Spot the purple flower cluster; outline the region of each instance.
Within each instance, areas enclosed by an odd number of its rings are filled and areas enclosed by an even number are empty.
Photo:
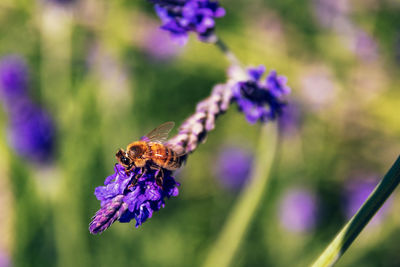
[[[233,91],[233,101],[238,104],[239,110],[243,112],[250,123],[256,123],[257,121],[266,122],[276,119],[282,112],[285,103],[283,99],[284,96],[290,93],[290,89],[286,84],[286,77],[277,75],[276,71],[271,71],[264,82],[260,80],[265,71],[265,67],[262,65],[256,68],[249,68],[247,71],[249,79],[245,81],[241,81],[235,84],[232,89]]]
[[[17,56],[13,55],[3,57],[0,61],[0,96],[3,101],[5,105],[11,104],[12,102],[25,95],[28,87],[28,69],[26,64],[23,59]]]
[[[44,162],[48,161],[52,158],[54,146],[55,134],[55,129],[54,124],[49,114],[28,100],[23,103],[18,103],[18,107],[13,107],[9,121],[8,134],[8,138],[13,149],[21,156],[35,162]]]
[[[27,93],[28,85],[28,69],[24,60],[16,55],[11,55],[3,57],[0,61],[0,96],[3,102],[4,107],[9,115],[8,138],[11,146],[15,151],[19,155],[26,158],[31,161],[42,163],[47,161],[52,158],[54,148],[55,132],[55,126],[49,114],[32,102]]]
[[[188,36],[188,32],[192,31],[197,33],[198,37],[201,41],[210,42],[216,41],[216,38],[214,34],[215,23],[214,19],[225,16],[225,9],[219,6],[218,1],[200,0],[148,0],[155,4],[155,9],[163,24],[161,28],[170,32],[173,39],[183,45],[187,42]]]
[[[115,169],[115,173],[105,179],[104,186],[100,186],[95,189],[96,198],[101,201],[101,208],[92,219],[89,229],[92,234],[100,233],[109,227],[114,221],[118,220],[121,222],[129,222],[134,218],[136,221],[136,228],[143,223],[149,218],[151,218],[154,211],[157,211],[165,205],[164,199],[173,196],[177,196],[179,183],[171,176],[171,172],[164,170],[163,187],[157,185],[155,178],[157,171],[148,169],[143,175],[140,168],[135,169],[129,173],[125,173],[125,168],[116,163]]]

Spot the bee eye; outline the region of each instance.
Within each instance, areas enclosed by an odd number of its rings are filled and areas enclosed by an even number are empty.
[[[129,165],[130,164],[130,160],[126,157],[122,157],[121,159],[121,163],[125,165]]]

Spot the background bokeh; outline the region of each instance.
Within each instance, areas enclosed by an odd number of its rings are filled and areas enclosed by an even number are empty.
[[[0,113],[0,266],[197,266],[203,263],[250,173],[260,126],[248,124],[234,106],[217,121],[216,129],[189,159],[186,165],[176,176],[181,184],[179,196],[168,200],[165,207],[137,230],[133,224],[116,223],[101,235],[89,235],[88,223],[100,205],[93,193],[96,186],[102,185],[105,177],[113,173],[115,151],[166,121],[180,123],[194,111],[196,103],[208,95],[213,85],[225,81],[228,62],[214,45],[199,42],[193,35],[185,48],[170,42],[168,34],[157,29],[160,23],[148,1],[119,0],[115,1],[77,0],[1,0],[0,7],[1,108]],[[312,262],[365,199],[400,152],[400,2],[393,0],[297,0],[265,1],[223,0],[228,15],[217,20],[217,33],[246,65],[264,65],[287,76],[292,90],[289,107],[279,124],[281,134],[279,150],[268,190],[235,257],[233,266],[304,266]],[[398,241],[400,237],[399,194],[395,193],[336,266],[399,266]],[[35,153],[37,137],[30,137],[37,129],[46,129],[47,151]],[[29,126],[34,111],[24,109],[27,102],[40,114],[38,122]],[[18,62],[13,73],[7,74],[10,61]],[[19,92],[14,96],[6,87]]]

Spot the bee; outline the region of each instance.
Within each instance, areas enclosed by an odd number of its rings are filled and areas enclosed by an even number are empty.
[[[183,162],[184,154],[179,154],[164,144],[167,140],[168,134],[174,126],[175,122],[167,122],[162,124],[144,136],[138,141],[133,142],[128,145],[125,152],[121,147],[116,154],[116,158],[119,164],[124,167],[126,173],[135,168],[142,168],[142,176],[147,171],[147,167],[158,170],[156,177],[157,184],[162,185],[163,172],[162,169],[171,170],[171,171],[180,168]]]

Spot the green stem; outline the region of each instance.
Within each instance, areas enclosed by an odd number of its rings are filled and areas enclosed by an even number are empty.
[[[70,157],[75,159],[72,165],[66,158],[74,149],[78,139],[71,128],[79,129],[76,113],[81,106],[77,103],[71,88],[71,62],[72,52],[71,48],[74,23],[72,11],[63,9],[50,4],[41,6],[37,13],[41,36],[42,58],[41,83],[44,97],[47,103],[51,103],[51,107],[61,133],[69,133],[68,138],[64,138],[60,145],[61,164],[63,170],[60,174],[58,187],[51,190],[57,193],[56,198],[51,199],[52,203],[54,220],[55,249],[57,256],[57,262],[53,265],[62,266],[90,266],[91,257],[88,257],[87,230],[86,222],[81,220],[83,198],[82,196],[83,180],[78,178],[76,168],[83,162],[76,163],[76,156]]]
[[[205,262],[204,266],[209,267],[217,266],[220,267],[229,266],[237,251],[244,237],[252,219],[254,217],[258,207],[267,189],[269,178],[269,174],[275,157],[275,153],[277,149],[277,129],[275,124],[269,123],[262,128],[258,145],[256,161],[253,170],[252,176],[248,185],[243,191],[231,213],[228,217],[225,225],[221,232],[219,237],[211,249]]]
[[[400,157],[399,157],[384,177],[358,211],[336,236],[333,241],[329,244],[325,250],[314,263],[311,267],[330,266],[334,265],[349,247],[374,215],[384,203],[400,182]]]
[[[219,37],[215,43],[215,44],[222,52],[226,57],[231,64],[235,66],[238,66],[242,68],[241,63],[235,55],[223,41],[222,41]]]

